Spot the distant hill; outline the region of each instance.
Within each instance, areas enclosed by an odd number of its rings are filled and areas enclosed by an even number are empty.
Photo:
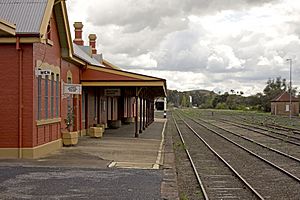
[[[215,93],[212,91],[201,89],[197,90],[185,91],[186,93],[191,94],[204,94],[202,95],[208,94]]]

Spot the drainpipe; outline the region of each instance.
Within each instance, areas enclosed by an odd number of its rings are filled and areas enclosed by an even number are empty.
[[[23,93],[22,88],[23,78],[22,74],[23,62],[23,52],[20,46],[20,37],[17,36],[16,41],[16,49],[18,53],[18,68],[19,66],[18,80],[19,92],[18,90],[19,95],[18,106],[18,158],[22,158],[22,149],[23,145],[22,140],[23,134],[22,129],[23,119],[22,121],[23,107],[23,101],[22,97]]]
[[[63,92],[63,85],[62,81],[63,83],[62,68],[62,58],[60,58],[60,71],[59,80],[60,78],[59,83],[59,116],[61,120],[62,116],[62,106],[63,96],[62,98]],[[60,125],[59,137],[62,139],[62,128],[63,130],[62,126],[64,122],[62,120],[59,125]]]

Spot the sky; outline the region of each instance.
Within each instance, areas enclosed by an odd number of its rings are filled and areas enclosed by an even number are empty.
[[[184,91],[198,89],[205,89],[217,92],[243,91],[246,96],[262,92],[268,79],[280,76],[289,80],[290,64],[292,64],[292,74],[293,86],[300,88],[300,4],[299,0],[164,0],[68,0],[67,4],[71,31],[73,35],[73,23],[78,20],[84,23],[83,38],[88,46],[88,34],[93,33],[97,34],[97,48],[99,53],[103,53],[104,58],[125,70],[166,79],[168,89]],[[287,62],[286,59],[292,59],[292,63]]]

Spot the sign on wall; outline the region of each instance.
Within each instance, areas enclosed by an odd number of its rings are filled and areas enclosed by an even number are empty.
[[[104,95],[107,96],[113,97],[114,96],[121,96],[121,90],[119,89],[104,89]]]
[[[63,83],[63,93],[66,94],[82,94],[82,85],[80,84],[71,84]]]
[[[40,69],[36,71],[37,76],[42,75],[42,76],[45,75],[51,75],[52,71],[47,69],[45,70],[40,70]]]

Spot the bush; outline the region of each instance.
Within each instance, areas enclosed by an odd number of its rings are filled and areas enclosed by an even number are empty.
[[[228,109],[228,107],[226,103],[219,103],[216,105],[216,109]]]

